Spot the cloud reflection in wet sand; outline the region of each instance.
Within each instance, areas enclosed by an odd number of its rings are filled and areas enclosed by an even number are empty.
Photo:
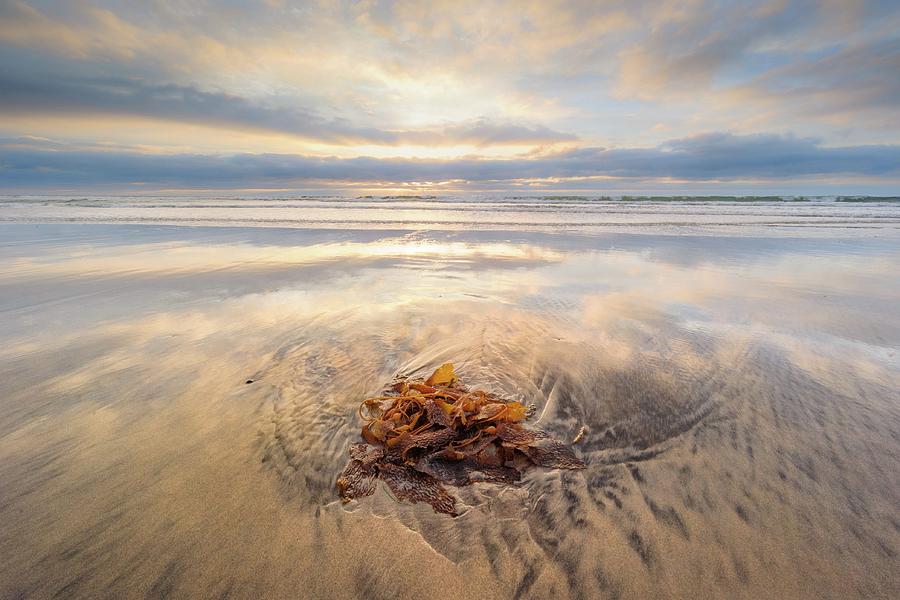
[[[707,596],[888,597],[898,592],[897,458],[900,320],[894,308],[900,296],[896,244],[854,239],[852,249],[824,241],[557,235],[391,234],[360,240],[292,232],[289,243],[255,243],[215,233],[163,228],[143,240],[115,242],[116,226],[76,226],[53,230],[64,237],[90,228],[107,243],[85,243],[71,256],[43,241],[41,228],[0,262],[0,288],[18,293],[4,296],[0,374],[7,390],[0,411],[1,595],[239,595],[335,597],[476,595],[487,597]],[[590,430],[578,450],[590,466],[584,473],[532,473],[520,487],[475,486],[458,491],[467,513],[455,521],[390,499],[385,491],[344,508],[334,501],[333,480],[357,431],[354,405],[397,372],[425,369],[441,360],[454,360],[467,380],[535,402],[542,425],[566,439],[586,424]]]

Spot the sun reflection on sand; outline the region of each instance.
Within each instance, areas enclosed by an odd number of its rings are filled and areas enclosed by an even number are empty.
[[[342,243],[307,246],[271,246],[241,245],[219,246],[180,244],[144,244],[129,246],[127,255],[114,248],[108,249],[84,246],[69,249],[64,257],[24,258],[3,261],[0,265],[0,276],[26,278],[32,277],[90,275],[134,275],[152,273],[202,272],[238,264],[246,268],[282,268],[334,262],[357,262],[387,258],[408,259],[416,257],[434,261],[465,261],[475,262],[492,260],[534,262],[560,261],[563,257],[562,253],[546,248],[498,243],[483,243],[479,244],[398,238],[374,243]]]
[[[880,459],[897,451],[889,433],[897,414],[889,395],[900,383],[893,355],[900,342],[896,313],[900,284],[891,267],[896,257],[883,246],[862,244],[843,254],[785,240],[779,249],[719,241],[721,252],[695,253],[709,240],[544,236],[508,241],[457,234],[380,235],[367,242],[345,233],[337,240],[279,232],[280,243],[252,243],[188,231],[171,240],[84,244],[63,255],[57,246],[22,246],[0,263],[0,283],[20,296],[3,295],[0,360],[5,396],[0,415],[0,495],[1,541],[24,549],[0,565],[0,579],[48,593],[72,584],[66,572],[86,572],[92,588],[128,596],[167,578],[168,564],[184,564],[190,576],[174,585],[187,593],[211,589],[229,577],[259,582],[274,594],[301,589],[334,596],[345,584],[433,597],[424,575],[457,594],[510,595],[531,568],[534,594],[560,588],[587,592],[597,571],[635,597],[666,589],[684,595],[710,589],[727,596],[776,589],[783,595],[800,595],[795,581],[809,581],[816,590],[852,589],[877,572],[884,582],[892,559],[877,548],[893,544],[882,525],[896,493]],[[414,505],[396,505],[385,492],[344,509],[334,498],[334,476],[346,461],[346,447],[358,434],[354,406],[399,371],[411,373],[450,359],[469,381],[534,402],[539,423],[564,440],[589,427],[577,451],[590,463],[585,475],[534,474],[513,490],[473,487],[459,492],[468,512],[457,520],[443,521]],[[383,571],[386,546],[420,569],[367,583],[346,582],[345,564]],[[37,580],[35,562],[55,566]],[[832,541],[853,552],[835,552]]]

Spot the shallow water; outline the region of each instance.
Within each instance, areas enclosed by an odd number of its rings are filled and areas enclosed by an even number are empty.
[[[0,260],[0,523],[0,597],[407,597],[562,598],[723,597],[888,598],[900,596],[900,310],[900,238],[892,225],[859,233],[850,215],[841,226],[760,229],[743,222],[713,231],[663,226],[586,231],[495,225],[454,232],[429,226],[361,229],[216,227],[99,223],[27,223],[20,206],[0,211]],[[355,406],[398,373],[422,373],[449,359],[467,383],[522,398],[538,407],[535,419],[559,439],[572,439],[584,424],[589,432],[575,450],[589,465],[584,472],[533,470],[518,487],[481,484],[455,490],[464,514],[454,520],[423,505],[397,504],[383,487],[373,497],[341,505],[333,483],[359,430]]]
[[[897,198],[873,199],[859,202],[830,197],[745,200],[701,197],[686,199],[635,199],[571,196],[515,196],[467,194],[463,195],[358,197],[324,196],[285,197],[95,196],[84,198],[68,196],[0,196],[0,222],[43,223],[89,222],[274,227],[416,230],[570,231],[584,233],[635,231],[673,234],[698,233],[765,236],[798,235],[811,230],[842,229],[842,235],[874,235],[900,231],[900,202]]]

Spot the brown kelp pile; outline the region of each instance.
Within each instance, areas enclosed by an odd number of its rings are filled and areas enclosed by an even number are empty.
[[[363,421],[362,436],[366,443],[353,444],[350,449],[350,461],[336,481],[342,501],[372,495],[378,478],[384,481],[399,500],[428,503],[438,512],[456,515],[455,499],[443,485],[465,486],[476,482],[514,483],[520,480],[523,471],[534,465],[552,468],[581,469],[586,467],[568,446],[550,437],[545,431],[524,426],[531,413],[521,402],[505,400],[484,390],[470,390],[459,382],[451,363],[445,363],[424,381],[397,379],[383,395],[367,399],[360,404],[359,414]]]

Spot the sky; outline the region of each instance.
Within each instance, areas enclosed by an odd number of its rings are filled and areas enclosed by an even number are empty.
[[[449,0],[416,1],[144,0],[111,2],[0,0],[0,193],[104,191],[120,193],[335,190],[408,192],[627,193],[848,194],[900,195],[900,3],[896,0],[778,0],[733,2],[700,0],[489,1]]]

